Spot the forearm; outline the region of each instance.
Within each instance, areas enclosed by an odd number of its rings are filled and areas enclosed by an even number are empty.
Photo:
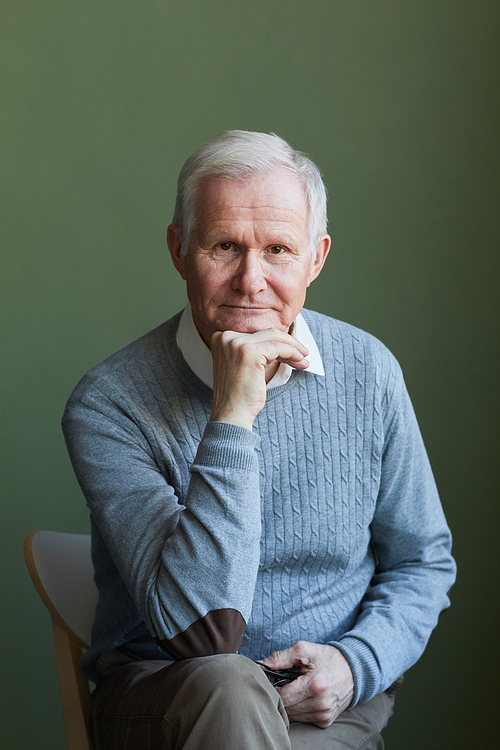
[[[362,602],[360,614],[353,628],[332,644],[342,652],[350,664],[355,682],[353,704],[365,702],[378,693],[386,689],[419,659],[437,622],[440,612],[449,605],[447,592],[455,580],[455,566],[445,547],[440,558],[435,560],[434,567],[402,566],[399,570],[376,574],[372,582],[372,586]]]
[[[190,480],[178,478],[178,492],[187,484],[179,497],[156,463],[143,436],[130,419],[104,402],[97,411],[79,403],[65,417],[65,432],[74,467],[92,513],[117,568],[151,634],[165,646],[210,612],[232,610],[233,614],[216,621],[220,632],[213,632],[214,623],[209,620],[201,625],[211,632],[209,639],[197,638],[198,647],[212,643],[220,650],[236,650],[250,612],[259,556],[260,522],[259,470],[255,450],[259,437],[239,427],[212,423],[208,425],[191,468]],[[172,646],[177,655],[194,656],[201,653],[187,653],[180,637]]]
[[[157,580],[146,604],[148,625],[160,644],[176,658],[203,654],[237,650],[247,621],[250,615],[260,551],[260,499],[258,466],[254,450],[258,438],[242,428],[227,424],[209,423],[191,470],[191,479],[183,510],[175,530],[163,546]]]

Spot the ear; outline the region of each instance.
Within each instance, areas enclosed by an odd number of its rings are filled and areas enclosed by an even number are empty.
[[[331,239],[329,235],[325,235],[317,244],[317,249],[316,256],[311,266],[308,281],[308,286],[318,277],[323,267],[329,252],[331,244]]]
[[[181,255],[182,234],[182,230],[180,226],[176,224],[170,224],[167,229],[167,244],[175,267],[185,281],[186,280],[185,257]]]

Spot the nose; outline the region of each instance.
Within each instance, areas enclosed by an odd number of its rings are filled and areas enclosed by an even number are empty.
[[[241,255],[238,261],[238,266],[232,280],[232,288],[247,295],[255,295],[266,288],[266,281],[259,254],[248,251]]]

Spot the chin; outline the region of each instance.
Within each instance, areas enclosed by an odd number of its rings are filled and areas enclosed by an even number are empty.
[[[281,330],[287,331],[289,326],[285,326],[275,317],[267,314],[247,316],[239,314],[226,315],[221,316],[217,323],[218,330],[224,331],[229,330],[235,331],[241,333],[255,333],[262,330],[266,330],[272,328],[277,328]]]

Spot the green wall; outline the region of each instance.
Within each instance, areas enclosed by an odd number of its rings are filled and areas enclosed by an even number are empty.
[[[3,439],[1,552],[3,563],[1,746],[14,750],[62,750],[64,743],[48,616],[23,569],[22,538],[33,527],[87,532],[89,517],[67,459],[59,424],[65,400],[81,375],[92,365],[176,312],[184,302],[184,291],[167,256],[164,235],[173,207],[176,175],[185,158],[203,142],[232,127],[277,132],[318,161],[330,191],[330,224],[334,247],[325,270],[310,291],[308,306],[363,327],[381,338],[402,362],[454,536],[460,574],[452,602],[421,661],[409,672],[386,737],[388,749],[422,750],[488,747],[498,698],[499,557],[497,467],[498,459],[498,311],[500,11],[498,2],[475,0],[251,0],[113,0],[4,0],[0,8],[2,196],[1,206],[2,260],[1,264]]]

